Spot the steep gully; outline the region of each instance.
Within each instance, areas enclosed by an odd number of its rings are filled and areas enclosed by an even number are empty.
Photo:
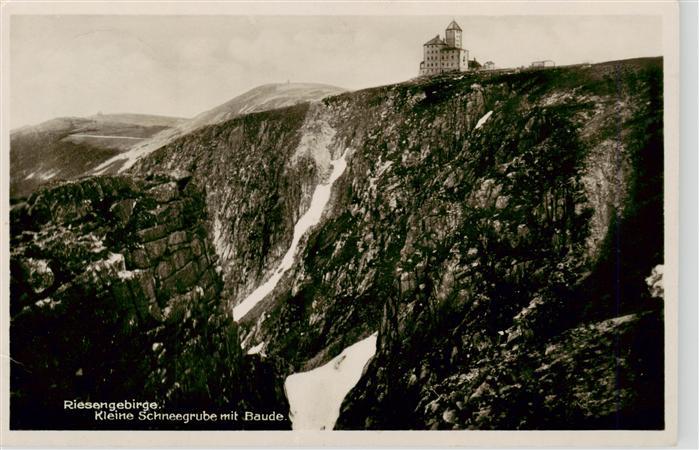
[[[346,167],[345,153],[343,156],[334,161],[332,171],[326,183],[322,183],[317,186],[313,194],[310,206],[306,212],[295,225],[292,242],[278,267],[270,278],[256,289],[233,309],[233,316],[236,321],[242,318],[256,305],[274,289],[286,271],[291,268],[302,237],[305,233],[319,222],[324,209],[329,200],[333,184],[342,174]]]
[[[358,382],[366,365],[376,352],[377,332],[345,348],[340,354],[324,365],[309,371],[291,374],[285,379],[284,388],[290,407],[290,418],[293,429],[332,430],[339,416],[343,400],[348,393]],[[327,181],[316,186],[309,208],[295,225],[292,242],[283,259],[270,278],[256,289],[233,309],[234,320],[238,321],[274,290],[284,274],[292,267],[303,236],[320,221],[323,212],[329,200],[334,182],[345,172],[347,151],[341,157],[333,161],[331,173]],[[248,354],[256,354],[262,351],[265,344],[263,342],[248,349]],[[478,120],[475,129],[480,128],[492,114],[491,110]]]
[[[309,429],[332,430],[339,415],[342,402],[347,394],[358,382],[364,368],[375,352],[377,332],[370,336],[346,348],[336,357],[324,365],[310,371],[291,374],[286,379],[284,384],[285,392],[290,404],[290,418],[293,429]],[[337,159],[332,161],[332,169],[327,181],[319,183],[314,190],[309,208],[299,219],[295,225],[292,242],[278,267],[274,270],[271,277],[232,309],[234,320],[239,321],[262,300],[272,292],[284,275],[292,266],[303,236],[319,222],[330,198],[334,183],[344,172],[347,166],[346,158],[348,152],[346,151]],[[248,350],[248,354],[260,353],[265,343],[261,343]]]
[[[293,429],[309,429],[332,430],[339,416],[342,403],[345,397],[360,379],[363,369],[376,352],[377,332],[345,348],[340,354],[324,365],[310,371],[290,374],[286,379],[284,385],[285,392],[290,405],[290,418]],[[346,157],[349,152],[345,151],[340,158],[332,161],[332,169],[327,181],[318,184],[314,191],[309,208],[299,219],[295,225],[292,241],[280,264],[273,272],[272,276],[233,308],[233,319],[238,321],[251,311],[262,300],[273,291],[283,276],[292,266],[303,236],[319,222],[330,198],[334,183],[344,172],[347,166]],[[263,351],[264,341],[250,348],[247,354],[256,354]],[[488,119],[493,111],[489,111],[477,122],[475,129],[480,128]],[[324,151],[331,154],[326,147]]]

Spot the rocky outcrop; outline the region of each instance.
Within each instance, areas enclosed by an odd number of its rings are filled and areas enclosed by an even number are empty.
[[[63,400],[102,401],[138,400],[158,402],[164,410],[193,411],[270,410],[285,411],[288,407],[272,366],[256,357],[244,358],[239,344],[237,328],[221,301],[222,284],[215,252],[207,236],[204,194],[184,171],[136,178],[125,176],[102,176],[40,189],[26,202],[12,209],[11,298],[11,352],[13,359],[11,378],[12,428],[198,428],[202,423],[132,422],[99,423],[92,418],[92,411],[71,412],[63,410]],[[217,423],[214,428],[245,428],[241,423]],[[288,422],[270,426],[288,427]]]
[[[205,128],[156,151],[135,165],[133,173],[143,173],[157,168],[190,170],[196,182],[207,186],[206,204],[211,214],[209,235],[220,258],[227,295],[231,300],[231,305],[253,291],[262,281],[270,269],[278,264],[292,239],[294,224],[308,204],[319,174],[311,158],[304,156],[291,163],[301,139],[301,130],[309,105],[303,104],[287,108],[243,116],[221,124]]]

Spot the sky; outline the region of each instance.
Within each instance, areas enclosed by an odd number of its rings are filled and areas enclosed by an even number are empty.
[[[443,31],[453,18],[463,29],[464,46],[480,63],[491,59],[499,67],[517,67],[535,60],[552,59],[559,65],[662,55],[662,34],[660,18],[650,16],[181,16],[102,16],[68,15],[60,16],[14,15],[10,24],[10,127],[14,128],[63,116],[87,116],[99,113],[135,113],[190,117],[219,105],[248,90],[265,83],[310,82],[329,84],[352,90],[399,82],[415,77],[422,57],[422,44]]]

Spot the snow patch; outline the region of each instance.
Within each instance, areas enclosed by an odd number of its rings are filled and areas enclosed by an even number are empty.
[[[329,149],[336,133],[335,129],[325,120],[321,118],[322,110],[317,106],[312,107],[312,113],[307,115],[301,130],[302,134],[300,141],[290,161],[291,164],[295,164],[300,157],[311,157],[320,171],[324,171],[328,169],[331,163],[331,154]]]
[[[489,119],[493,112],[492,110],[488,112],[478,120],[474,129],[478,129]]]
[[[213,222],[213,243],[217,254],[222,258],[227,252],[227,250],[223,233],[223,225],[220,219],[215,215]]]
[[[233,309],[233,316],[236,321],[243,317],[274,289],[286,271],[291,268],[302,237],[305,233],[319,222],[325,207],[329,200],[334,182],[342,175],[347,165],[345,152],[341,157],[332,162],[332,170],[329,179],[324,183],[317,185],[314,191],[309,208],[295,225],[292,242],[278,267],[274,270],[273,275]]]
[[[48,264],[47,260],[28,258],[27,261],[31,266],[34,266],[33,269],[38,271],[42,273],[50,272],[51,270],[48,265]]]
[[[249,349],[247,352],[248,355],[259,354],[263,355],[261,356],[265,356],[263,349],[266,343],[262,342],[258,344]]]
[[[377,170],[377,176],[380,176],[393,165],[393,162],[391,161],[386,161],[381,164]]]
[[[119,271],[117,274],[118,278],[123,281],[133,280],[136,276],[138,274],[142,271],[138,270],[134,271],[126,270],[122,270],[124,271]]]
[[[89,250],[93,253],[99,253],[105,250],[106,250],[103,240],[92,234],[87,235],[87,240],[89,240],[89,244],[90,246]]]
[[[102,282],[102,278],[99,274],[104,272],[113,274],[119,277],[121,272],[126,272],[124,254],[110,252],[106,259],[95,261],[89,264],[86,268],[85,272],[94,283]]]
[[[73,134],[68,137],[83,137],[94,138],[117,139],[125,139],[138,140],[142,140],[145,138],[141,137],[122,136],[116,135],[104,135],[82,134]]]
[[[123,264],[124,262],[124,258],[123,254],[117,253],[110,253],[108,257],[105,261],[106,264],[111,265]]]
[[[375,175],[369,178],[369,190],[375,192],[377,188],[377,182],[390,167],[392,166],[393,162],[391,161],[388,161],[381,163],[375,172]]]
[[[645,280],[647,284],[652,297],[663,299],[664,297],[664,284],[663,280],[664,270],[664,265],[660,264],[655,266],[652,270],[650,275]]]
[[[366,365],[376,352],[377,332],[370,336],[344,349],[340,354],[324,365],[310,371],[290,375],[286,378],[284,387],[290,406],[290,418],[292,422],[292,430],[332,430],[339,415],[342,402],[347,394],[358,382]]]
[[[38,178],[45,181],[55,177],[59,172],[58,168],[54,170],[51,170],[43,172],[39,174],[38,173]]]
[[[39,307],[40,308],[44,308],[48,307],[48,308],[53,310],[57,306],[61,304],[61,301],[57,301],[51,298],[52,297],[48,297],[46,298],[35,302],[35,306]]]

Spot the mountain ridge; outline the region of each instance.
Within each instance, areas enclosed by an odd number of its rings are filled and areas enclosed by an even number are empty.
[[[346,90],[325,84],[307,83],[264,84],[245,92],[218,106],[203,112],[173,128],[164,131],[154,136],[150,140],[138,145],[125,154],[116,156],[104,162],[93,171],[97,174],[123,172],[141,158],[163,146],[179,138],[206,126],[213,125],[231,119],[235,116],[290,106],[300,103],[320,100],[325,97],[338,94]]]
[[[35,125],[24,126],[11,131],[11,198],[27,197],[39,186],[51,180],[72,179],[91,173],[113,173],[123,169],[124,162],[132,163],[143,155],[177,138],[204,126],[226,120],[240,114],[287,106],[306,101],[313,101],[345,91],[341,88],[317,83],[279,83],[258,86],[224,103],[190,118],[130,113],[100,113],[86,117],[61,117],[48,120]]]

